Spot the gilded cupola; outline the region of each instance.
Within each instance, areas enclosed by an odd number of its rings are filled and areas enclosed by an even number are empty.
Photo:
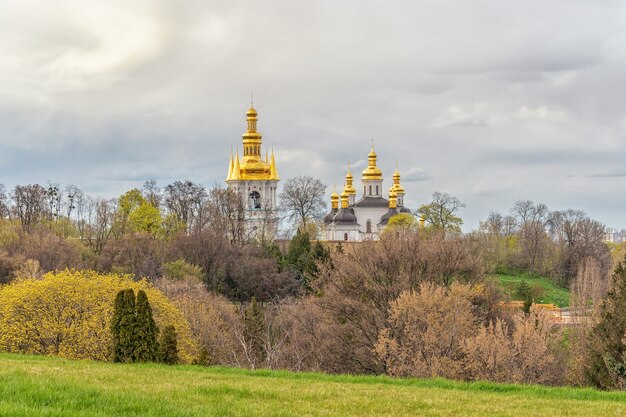
[[[370,152],[368,155],[368,167],[362,171],[362,180],[382,180],[382,172],[376,165],[377,156],[374,150],[374,146],[372,144]]]
[[[402,194],[406,193],[404,188],[400,183],[400,174],[398,170],[397,165],[394,173],[392,177],[393,179],[393,184],[391,188],[390,189],[390,193],[392,190],[397,194]]]
[[[397,208],[397,195],[395,191],[393,190],[392,189],[389,193],[389,208],[391,209],[393,209]]]
[[[355,187],[353,185],[353,176],[351,172],[350,163],[349,161],[348,166],[348,171],[345,178],[345,186],[344,191],[349,195],[356,195],[357,192]]]
[[[336,192],[334,188],[333,190],[333,192],[331,195],[331,208],[333,209],[337,209],[339,204],[339,196]]]
[[[252,107],[246,112],[247,128],[242,136],[243,142],[243,155],[240,160],[238,149],[233,159],[232,150],[231,154],[228,173],[226,181],[243,180],[271,180],[278,181],[279,179],[276,166],[274,152],[273,148],[269,157],[267,151],[264,159],[262,156],[262,135],[257,130],[258,112]]]
[[[348,208],[349,204],[349,197],[346,191],[344,190],[340,195],[341,204],[341,208]]]

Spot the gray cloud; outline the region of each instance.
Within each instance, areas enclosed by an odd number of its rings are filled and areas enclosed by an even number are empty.
[[[185,177],[208,185],[224,181],[230,150],[240,145],[248,99],[253,90],[265,146],[274,145],[281,178],[311,173],[327,184],[342,187],[348,160],[352,161],[357,184],[374,136],[379,164],[389,185],[397,161],[407,193],[406,202],[414,208],[428,201],[433,191],[446,191],[458,196],[468,206],[461,213],[470,229],[492,209],[507,209],[518,197],[544,201],[551,206],[582,208],[611,226],[625,226],[615,196],[626,191],[622,179],[626,134],[626,98],[619,87],[626,84],[626,59],[624,55],[626,4],[616,1],[597,3],[531,0],[517,3],[482,0],[479,5],[465,1],[385,2],[376,1],[316,2],[303,7],[298,2],[186,1],[184,5],[171,1],[50,2],[27,0],[0,4],[0,181],[10,187],[18,183],[54,181],[77,184],[87,191],[113,197],[153,176],[163,184]]]

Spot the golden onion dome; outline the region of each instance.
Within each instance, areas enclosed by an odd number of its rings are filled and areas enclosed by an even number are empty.
[[[395,184],[390,188],[390,192],[393,190],[396,194],[396,195],[401,193],[404,194],[405,192],[405,190],[403,186],[399,184]]]
[[[339,195],[337,194],[335,190],[333,190],[333,193],[331,195],[331,200],[337,200],[339,199]]]
[[[340,195],[341,203],[341,207],[343,208],[347,208],[349,203],[348,200],[349,197],[346,191],[344,190]]]
[[[367,180],[368,179],[382,179],[382,171],[376,166],[368,166],[367,168],[362,171],[362,178]]]
[[[393,184],[391,188],[390,189],[390,193],[392,189],[396,193],[400,194],[399,193],[405,194],[405,190],[404,188],[400,183],[400,174],[398,171],[397,166],[393,175]]]
[[[351,172],[350,165],[350,161],[348,164],[348,171],[346,175],[346,180],[344,190],[348,195],[356,195],[356,190],[354,186],[353,185],[353,176]]]
[[[362,171],[362,180],[378,180],[382,179],[382,172],[376,165],[376,161],[377,157],[372,144],[370,152],[368,155],[368,167]]]
[[[393,190],[392,189],[389,193],[389,208],[396,208],[397,206],[397,195],[395,191]]]
[[[250,117],[257,116],[258,114],[256,110],[252,107],[250,107],[250,108],[246,113],[246,115]]]

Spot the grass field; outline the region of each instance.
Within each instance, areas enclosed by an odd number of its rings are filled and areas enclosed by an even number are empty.
[[[550,279],[543,277],[538,277],[525,274],[510,275],[506,274],[498,274],[489,276],[497,281],[506,293],[510,295],[513,301],[515,298],[515,292],[517,287],[521,281],[525,281],[531,286],[539,286],[543,291],[542,295],[535,300],[536,303],[551,303],[561,307],[565,307],[569,305],[570,299],[570,294],[568,290],[554,284]]]
[[[385,377],[360,377],[218,368],[204,368],[192,366],[127,365],[65,360],[57,358],[0,354],[0,416],[23,417],[54,416],[64,417],[133,416],[330,416],[570,416],[626,416],[626,393],[596,391],[589,389],[555,388],[477,383],[470,384],[440,380],[393,379]]]

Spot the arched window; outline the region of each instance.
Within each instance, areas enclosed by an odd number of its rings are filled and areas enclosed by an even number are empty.
[[[252,191],[249,195],[249,207],[252,209],[261,209],[261,198],[260,194],[256,191]]]
[[[367,220],[366,225],[366,233],[372,233],[372,225],[371,220]]]
[[[371,197],[372,193],[372,187],[370,184],[369,189],[369,194]]]
[[[378,197],[379,193],[379,187],[377,184],[376,189],[376,194]]]
[[[348,233],[344,233],[344,241],[348,241]]]

